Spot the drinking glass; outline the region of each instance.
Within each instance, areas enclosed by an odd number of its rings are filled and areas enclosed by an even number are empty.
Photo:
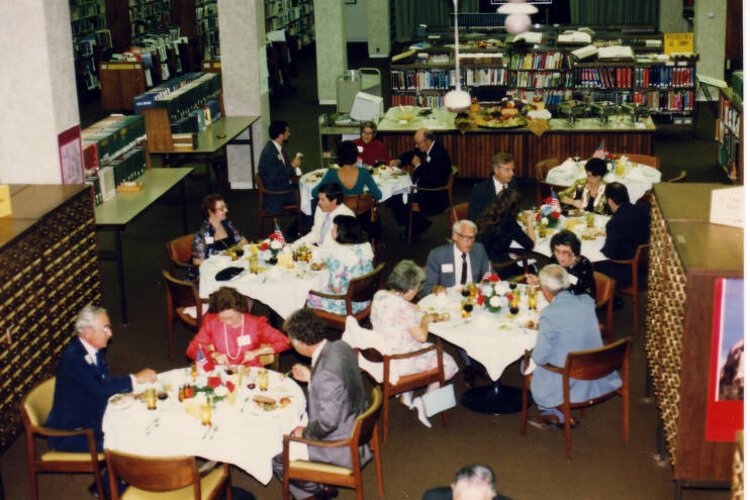
[[[208,399],[202,403],[201,402],[200,409],[200,416],[202,425],[206,426],[210,426],[212,422],[211,421],[211,405]]]
[[[592,228],[595,227],[595,217],[593,212],[589,212],[586,217],[586,221],[587,225],[588,228]]]
[[[268,369],[261,369],[258,371],[257,380],[258,388],[262,391],[267,391],[268,389],[269,378],[268,377]]]
[[[148,410],[155,410],[157,407],[157,396],[155,388],[150,388],[145,391],[145,398]]]

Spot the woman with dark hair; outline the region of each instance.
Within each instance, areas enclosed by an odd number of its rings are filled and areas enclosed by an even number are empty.
[[[345,294],[348,289],[350,280],[373,271],[372,263],[374,256],[371,245],[365,238],[360,225],[355,217],[343,215],[337,215],[333,220],[331,233],[334,243],[323,250],[323,260],[329,272],[329,280],[325,288],[320,292],[339,295]],[[329,299],[310,294],[306,306],[339,315],[347,314],[344,300]],[[352,307],[355,313],[367,308],[368,302],[353,302]]]
[[[602,179],[607,173],[607,165],[604,160],[597,158],[592,158],[585,164],[586,178],[575,181],[573,185],[559,193],[560,201],[564,204],[572,206],[586,211],[609,215],[611,215],[611,211],[606,201],[605,190],[606,184]]]
[[[586,257],[581,255],[581,243],[576,234],[568,230],[562,230],[551,237],[550,248],[552,252],[552,263],[561,265],[569,273],[570,285],[569,290],[576,295],[588,294],[596,301],[596,286],[593,265]],[[527,275],[527,283],[538,286],[538,278],[533,275]]]
[[[220,365],[236,365],[261,366],[259,356],[283,352],[291,347],[289,340],[284,334],[269,325],[266,318],[251,315],[247,309],[248,299],[233,288],[222,287],[209,296],[209,312],[203,316],[203,321],[200,329],[190,343],[186,353],[189,358],[196,359],[200,349],[206,358]]]
[[[376,166],[383,164],[388,164],[390,161],[390,156],[385,144],[381,141],[374,138],[377,130],[376,124],[372,121],[366,121],[362,123],[360,130],[361,132],[360,138],[353,140],[360,153],[360,157],[365,165]]]
[[[210,194],[203,198],[201,205],[201,214],[203,221],[195,235],[192,245],[192,262],[187,274],[189,280],[196,280],[198,276],[198,268],[204,260],[211,256],[234,246],[240,246],[248,244],[247,240],[236,230],[231,222],[227,219],[228,207],[223,197],[217,194]]]
[[[492,263],[502,263],[511,260],[510,252],[511,245],[514,241],[522,247],[521,251],[529,251],[533,250],[535,237],[531,213],[526,218],[526,232],[522,229],[517,220],[520,209],[521,199],[520,193],[514,189],[505,189],[498,194],[492,204],[480,217],[478,223],[479,230],[478,239],[483,245]],[[509,266],[503,274],[503,278],[517,274],[516,266]]]
[[[366,186],[368,193],[378,200],[382,197],[382,193],[367,169],[357,167],[357,161],[359,156],[359,152],[356,145],[351,141],[343,141],[338,148],[337,157],[338,169],[329,169],[325,174],[318,184],[312,191],[312,197],[317,198],[318,192],[321,186],[327,183],[336,183],[342,186],[345,195],[358,195],[363,194]]]

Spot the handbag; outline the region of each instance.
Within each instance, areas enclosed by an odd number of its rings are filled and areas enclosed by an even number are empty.
[[[215,281],[228,281],[232,279],[243,272],[245,270],[241,267],[228,267],[218,272],[215,276]]]
[[[453,384],[448,384],[435,390],[425,393],[422,397],[425,407],[427,417],[430,417],[436,414],[447,410],[456,406],[456,399]]]

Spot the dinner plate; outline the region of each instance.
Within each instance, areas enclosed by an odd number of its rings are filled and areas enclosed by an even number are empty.
[[[123,410],[132,407],[135,402],[135,398],[133,397],[132,393],[120,393],[116,394],[109,398],[109,407],[119,410]]]

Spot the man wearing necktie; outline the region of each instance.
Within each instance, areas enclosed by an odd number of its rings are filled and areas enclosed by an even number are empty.
[[[352,210],[343,203],[344,195],[341,185],[337,183],[326,183],[321,186],[318,193],[318,205],[315,212],[313,225],[311,231],[296,241],[295,244],[316,244],[319,246],[329,246],[333,240],[331,236],[331,231],[333,219],[338,215],[346,215],[354,217]]]
[[[477,223],[482,213],[491,205],[497,195],[506,189],[518,189],[518,184],[514,176],[514,161],[512,156],[508,153],[501,152],[494,155],[491,161],[491,172],[489,178],[475,185],[471,192],[469,204],[469,219]]]
[[[156,373],[151,369],[144,369],[133,375],[110,377],[109,370],[104,354],[104,350],[112,336],[110,321],[106,309],[88,304],[81,310],[76,321],[77,336],[70,341],[63,351],[57,366],[55,389],[52,408],[45,425],[56,429],[71,430],[85,428],[93,429],[98,451],[102,451],[103,445],[102,420],[109,398],[117,393],[132,392],[134,383],[150,383],[156,381]],[[88,450],[85,436],[74,436],[70,437],[53,437],[49,439],[50,447],[60,451],[83,452]]]
[[[269,127],[269,141],[262,150],[259,161],[259,175],[266,189],[272,191],[293,191],[282,195],[264,195],[263,209],[275,213],[280,213],[284,205],[297,203],[293,190],[297,188],[294,181],[295,176],[301,176],[301,158],[299,154],[290,160],[284,148],[292,134],[286,121],[272,121]]]

